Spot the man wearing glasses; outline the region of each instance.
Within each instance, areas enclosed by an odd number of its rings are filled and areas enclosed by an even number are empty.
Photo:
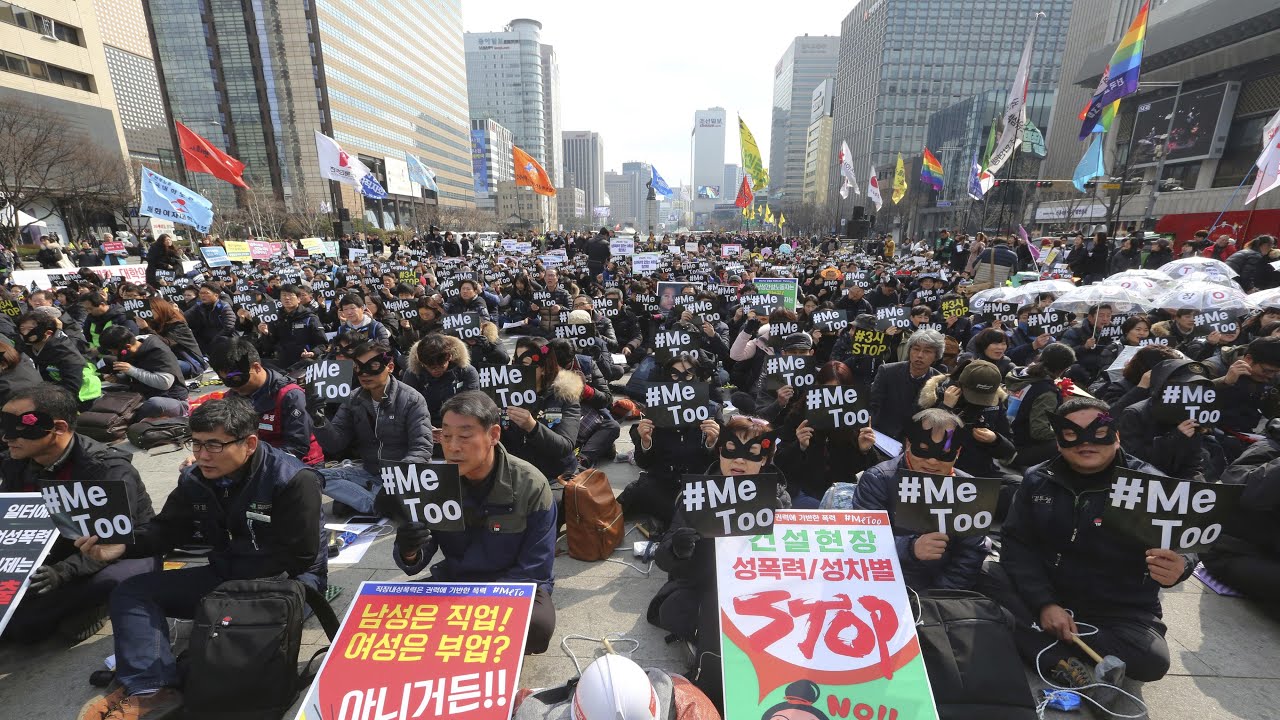
[[[394,364],[391,346],[384,341],[358,343],[348,354],[354,360],[356,378],[360,386],[339,408],[334,417],[325,427],[315,428],[314,433],[327,458],[340,458],[350,450],[359,455],[359,464],[350,464],[322,470],[324,493],[334,499],[333,514],[371,514],[381,483],[378,478],[382,463],[389,462],[424,463],[431,461],[433,448],[432,425],[427,403],[419,391],[393,378]]]
[[[86,559],[105,564],[123,558],[156,557],[190,541],[197,530],[212,547],[208,565],[139,575],[120,583],[109,599],[120,688],[86,706],[80,717],[109,720],[163,717],[181,706],[178,666],[171,652],[166,617],[191,619],[199,600],[227,580],[271,577],[283,573],[323,592],[327,576],[327,554],[320,543],[321,505],[319,477],[298,459],[259,440],[256,433],[259,417],[247,400],[234,396],[204,403],[190,415],[192,438],[188,443],[197,461],[183,472],[159,514],[136,529],[134,545],[101,544],[96,536],[82,537],[74,542]]]
[[[0,426],[7,452],[0,463],[0,492],[40,492],[40,480],[88,480],[124,483],[132,500],[131,515],[136,525],[147,522],[154,513],[151,500],[128,454],[74,432],[79,405],[74,397],[62,387],[47,383],[18,390],[0,410]],[[8,624],[4,637],[18,642],[41,642],[54,633],[77,642],[89,637],[105,624],[107,598],[115,585],[132,576],[159,569],[155,556],[115,562],[96,562],[78,554],[69,538],[59,536],[44,564],[32,574],[30,589]]]

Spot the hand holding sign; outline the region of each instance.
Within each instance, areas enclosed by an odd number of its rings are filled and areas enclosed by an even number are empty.
[[[778,475],[767,474],[751,476],[717,476],[685,475],[681,499],[685,521],[703,537],[752,536],[772,531],[774,512],[777,506]]]
[[[452,464],[394,463],[384,463],[380,471],[383,495],[395,500],[402,522],[425,523],[431,530],[447,532],[459,532],[465,528],[462,511],[462,488],[457,466]]]
[[[59,481],[42,481],[40,483],[42,496],[55,525],[64,536],[73,539],[92,536],[115,543],[132,544],[134,530],[128,489],[123,482]]]
[[[1180,553],[1201,552],[1208,549],[1220,536],[1223,524],[1235,512],[1244,489],[1244,485],[1226,485],[1182,480],[1131,470],[1121,470],[1112,485],[1102,517],[1103,526],[1112,528],[1121,535],[1140,544],[1145,548],[1159,548]]]
[[[1001,486],[1000,479],[960,477],[934,477],[902,469],[897,476],[896,527],[923,534],[936,533],[955,539],[984,535],[990,530],[997,505]]]
[[[334,404],[344,402],[353,392],[352,380],[354,368],[354,362],[350,360],[321,360],[306,366],[303,377],[303,382],[314,391],[316,395],[327,403]]]
[[[647,418],[652,420],[655,427],[694,427],[711,418],[709,403],[709,386],[705,383],[675,382],[650,383],[646,389],[645,404],[648,409]]]
[[[833,429],[862,427],[870,423],[870,415],[865,393],[855,386],[820,386],[810,388],[806,395],[806,418],[810,426],[817,429]]]

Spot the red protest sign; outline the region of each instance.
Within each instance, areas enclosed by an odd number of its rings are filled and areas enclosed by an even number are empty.
[[[374,717],[395,720],[447,717],[468,720],[509,720],[518,682],[536,585],[530,584],[413,583],[364,582],[356,596],[296,720],[349,720]]]

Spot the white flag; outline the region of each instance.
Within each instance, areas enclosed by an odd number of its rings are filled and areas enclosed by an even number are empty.
[[[1263,129],[1263,149],[1256,163],[1258,174],[1252,189],[1246,201],[1246,205],[1251,203],[1263,194],[1280,186],[1280,111],[1279,111]]]
[[[882,199],[878,184],[878,177],[874,166],[870,171],[869,175],[867,196],[874,204],[878,212],[882,206]]]
[[[989,160],[986,170],[993,176],[1011,159],[1016,151],[1021,148],[1023,130],[1027,121],[1027,115],[1025,103],[1028,89],[1030,66],[1035,36],[1034,29],[1029,35],[1026,41],[1018,70],[1008,96],[1006,109],[1003,116],[1004,124],[1003,130]]]
[[[334,139],[316,131],[315,138],[321,173],[323,178],[358,187],[365,196],[377,198],[386,198],[387,194],[367,167],[357,158],[349,155]]]
[[[840,171],[843,178],[843,182],[840,191],[841,197],[847,199],[849,196],[849,190],[852,189],[855,195],[861,195],[857,181],[855,172],[853,168],[851,154],[846,141],[842,141],[841,151],[839,155]]]

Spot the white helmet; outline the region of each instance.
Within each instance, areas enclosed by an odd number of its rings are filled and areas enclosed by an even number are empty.
[[[646,673],[640,666],[631,660],[618,655],[606,654],[591,663],[582,674],[573,696],[572,711],[572,720],[662,720],[658,707],[658,698]]]

